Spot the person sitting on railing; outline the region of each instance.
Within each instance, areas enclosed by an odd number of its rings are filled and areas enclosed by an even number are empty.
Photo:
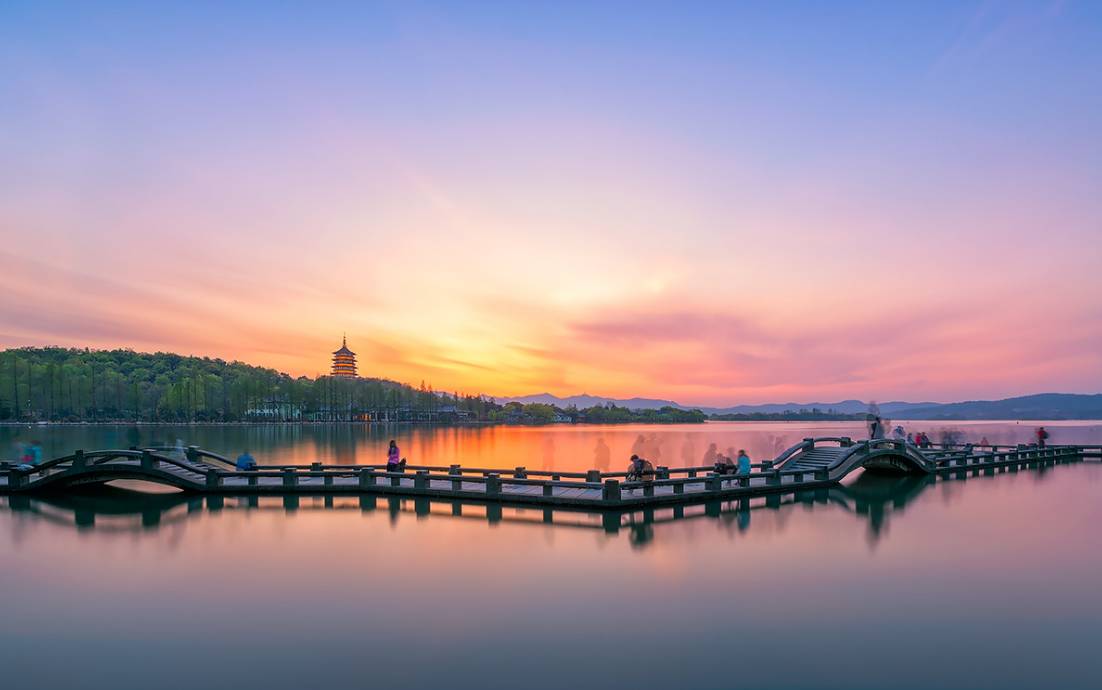
[[[738,469],[738,474],[741,476],[748,476],[751,471],[751,460],[745,450],[740,449],[738,455],[737,461]]]
[[[393,438],[389,443],[387,458],[387,472],[404,472],[406,462],[405,458],[401,458],[400,450]]]
[[[235,464],[236,471],[253,471],[257,469],[257,463],[251,454],[245,449],[237,458]]]
[[[655,475],[654,465],[649,461],[634,454],[630,457],[630,462],[625,479],[629,482],[636,481],[650,481],[654,479]]]

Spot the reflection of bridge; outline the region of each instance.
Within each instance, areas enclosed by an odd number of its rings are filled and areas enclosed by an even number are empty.
[[[840,510],[868,523],[870,541],[880,540],[891,514],[898,514],[938,480],[934,475],[869,473],[863,473],[855,481],[812,490],[790,490],[753,497],[745,496],[653,507],[617,508],[540,507],[510,506],[489,502],[371,494],[347,495],[326,494],[234,495],[181,492],[153,494],[109,487],[92,492],[16,493],[0,498],[0,508],[6,504],[10,511],[49,524],[109,534],[151,533],[163,529],[179,529],[190,519],[203,513],[270,513],[293,514],[301,511],[339,514],[376,512],[388,515],[391,522],[407,517],[465,521],[598,532],[610,535],[625,533],[634,545],[642,546],[655,539],[655,530],[679,522],[715,521],[741,534],[751,528],[754,514],[770,514],[795,508]],[[980,468],[946,473],[944,479],[959,481],[992,474]],[[1037,463],[1035,471],[1047,472],[1047,464]]]
[[[403,472],[388,472],[384,466],[322,465],[263,466],[253,471],[236,471],[229,459],[191,446],[183,455],[157,450],[127,450],[81,451],[31,467],[0,467],[0,491],[16,494],[67,491],[83,485],[99,485],[118,480],[138,480],[169,486],[189,492],[217,495],[240,494],[362,494],[466,500],[525,505],[610,509],[643,507],[745,497],[829,488],[856,470],[937,477],[947,473],[1013,471],[1034,466],[1070,462],[1099,455],[1100,448],[1079,446],[1031,447],[989,447],[980,451],[969,445],[923,449],[897,440],[853,441],[847,438],[808,438],[774,459],[755,464],[747,475],[718,474],[715,467],[658,468],[642,480],[628,479],[625,472],[552,472],[517,468],[510,472],[482,468],[410,466]]]

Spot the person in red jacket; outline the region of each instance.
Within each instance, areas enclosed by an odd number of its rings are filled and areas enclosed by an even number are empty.
[[[1037,444],[1039,448],[1045,448],[1046,444],[1049,434],[1043,426],[1038,428],[1036,433],[1037,439]]]

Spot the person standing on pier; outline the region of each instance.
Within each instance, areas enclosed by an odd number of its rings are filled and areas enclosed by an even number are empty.
[[[1049,433],[1047,432],[1043,426],[1042,426],[1037,429],[1036,434],[1037,440],[1037,444],[1039,448],[1046,448],[1046,441],[1049,437]]]
[[[740,449],[738,453],[737,463],[738,465],[738,474],[742,476],[749,476],[751,469],[751,460],[744,449]]]

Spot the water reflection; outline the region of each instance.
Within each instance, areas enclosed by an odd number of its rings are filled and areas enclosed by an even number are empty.
[[[563,508],[531,508],[466,501],[368,495],[201,496],[182,492],[151,493],[141,490],[140,482],[123,483],[128,487],[108,486],[54,495],[0,495],[0,507],[16,515],[13,525],[17,533],[28,529],[34,521],[106,533],[148,533],[181,528],[188,519],[201,513],[239,512],[263,514],[282,513],[289,516],[301,511],[352,512],[385,512],[390,527],[411,516],[418,522],[429,518],[480,521],[492,526],[502,523],[601,532],[612,538],[626,538],[632,546],[642,550],[661,537],[665,526],[675,522],[707,521],[719,526],[731,539],[752,529],[756,512],[777,513],[779,529],[783,531],[786,513],[793,510],[840,511],[867,525],[867,542],[872,548],[887,536],[890,520],[900,515],[922,494],[937,485],[945,503],[955,499],[953,482],[994,476],[1008,470],[968,469],[941,476],[891,475],[863,471],[853,481],[833,487],[730,500],[701,502],[674,506],[618,511],[599,511]],[[1041,481],[1056,468],[1039,467],[1021,471]],[[679,533],[677,539],[686,540],[685,534]],[[693,541],[692,531],[686,541]]]

